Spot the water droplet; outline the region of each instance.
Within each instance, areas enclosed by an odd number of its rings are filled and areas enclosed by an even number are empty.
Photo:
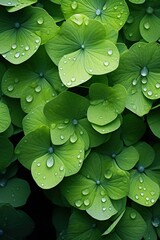
[[[19,58],[20,57],[20,53],[18,51],[14,56],[16,57],[14,58]]]
[[[118,6],[114,6],[114,10],[117,10]]]
[[[152,198],[150,201],[152,202],[150,203],[154,203],[155,201],[156,200]]]
[[[105,65],[103,66],[108,66],[109,64],[108,60],[107,62],[106,60],[103,64]]]
[[[42,89],[41,86],[37,86],[35,89],[35,92],[39,93],[39,91],[40,93]]]
[[[135,219],[137,215],[136,216],[136,212],[134,212],[130,213],[131,220],[132,218],[134,220]]]
[[[76,134],[73,134],[70,138],[70,142],[73,143],[75,143],[77,140],[78,139]]]
[[[1,55],[5,58],[8,56],[5,54]]]
[[[142,192],[139,194],[142,196],[144,196],[144,193]]]
[[[85,47],[85,45],[83,43],[81,46],[81,49],[84,49]]]
[[[81,157],[80,153],[78,156],[77,154],[77,158],[80,159]]]
[[[147,31],[148,30],[150,29],[150,24],[147,22],[148,23],[144,23],[144,27]]]
[[[107,200],[104,196],[101,200],[104,204]]]
[[[8,6],[12,5],[12,2],[8,2],[7,5],[10,5]]]
[[[128,25],[129,24],[133,23],[134,19],[134,17],[130,15],[129,16],[127,20]]]
[[[83,135],[85,133],[82,131],[80,131],[80,135]]]
[[[14,86],[13,85],[9,85],[7,88],[8,91],[10,92],[14,90]]]
[[[77,9],[78,5],[79,4],[75,1],[74,0],[71,4],[71,7],[73,10]]]
[[[103,8],[102,9],[104,12],[107,8],[107,4],[104,4]]]
[[[142,186],[137,187],[141,190],[142,188]]]
[[[46,176],[43,176],[43,180],[47,179],[46,178]]]
[[[146,197],[146,200],[149,201],[149,197]]]
[[[153,8],[149,6],[146,10],[146,13],[151,14],[153,14],[154,10]]]
[[[112,176],[112,171],[108,170],[104,175],[104,176],[106,179],[110,179]]]
[[[84,203],[80,200],[78,200],[75,202],[75,206],[79,208],[80,207],[82,207],[80,206]]]
[[[134,87],[137,83],[137,80],[135,78],[132,82],[132,84]]]
[[[51,154],[54,152],[54,148],[52,146],[48,148],[48,153]]]
[[[39,163],[37,163],[37,166],[40,167],[42,165]]]
[[[142,84],[146,84],[147,83],[147,79],[146,78],[142,78],[142,81],[141,79]]]
[[[96,14],[97,16],[101,15],[102,11],[100,9],[96,9]]]
[[[59,173],[55,172],[54,175],[57,176],[58,174]]]
[[[41,17],[37,19],[37,23],[40,25],[42,25],[44,22],[43,18]]]
[[[139,180],[140,181],[138,182],[143,183],[143,179],[140,175]]]
[[[44,187],[44,183],[42,183],[41,186]]]
[[[156,83],[155,87],[158,89],[160,88],[160,83]]]
[[[152,191],[150,193],[152,196],[156,194],[154,193],[156,192]]]
[[[93,71],[93,69],[89,69],[89,72],[92,73]]]
[[[102,211],[106,211],[106,207],[104,207],[103,206]]]
[[[117,17],[119,20],[121,18],[121,14],[118,14]]]
[[[96,182],[97,185],[100,185],[101,183],[100,179],[99,181],[98,179]]]
[[[0,180],[0,187],[5,187],[7,183],[7,179],[3,178],[1,179]]]
[[[59,170],[62,171],[64,170],[64,166],[60,166]]]
[[[51,157],[49,157],[46,163],[47,167],[49,168],[53,167],[54,163],[54,160],[52,155]]]
[[[145,77],[146,76],[147,76],[149,72],[147,67],[143,67],[140,72],[141,76]]]
[[[85,196],[89,194],[89,189],[87,187],[86,189],[82,190],[82,195],[84,195]]]
[[[152,96],[152,94],[153,94],[151,90],[149,90],[147,94],[149,95],[147,96]]]
[[[72,82],[67,82],[67,86],[71,86],[72,84]]]
[[[152,224],[155,228],[159,227],[160,223],[160,218],[156,217],[152,219]]]
[[[133,36],[133,33],[129,33],[128,36],[131,37]]]
[[[35,43],[39,43],[40,41],[40,39],[36,39],[35,42]]]
[[[29,103],[33,101],[33,97],[30,95],[29,94],[26,98],[26,101]]]
[[[31,48],[28,46],[26,46],[25,49],[27,51]]]
[[[60,139],[63,140],[64,140],[64,135],[60,135]]]
[[[107,51],[109,56],[111,56],[113,53],[114,52],[110,49]]]
[[[135,198],[137,201],[139,199],[138,195],[136,195]]]
[[[147,87],[144,87],[143,90],[145,93],[147,91]]]
[[[73,76],[71,79],[72,82],[75,82],[76,80],[75,76],[74,78]]]
[[[12,49],[16,49],[17,47],[16,43],[15,45],[14,43],[12,46]]]

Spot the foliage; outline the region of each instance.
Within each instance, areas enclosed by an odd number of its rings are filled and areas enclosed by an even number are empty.
[[[42,204],[38,209],[40,222],[44,223],[44,216],[41,207],[50,205],[51,210],[49,220],[56,232],[57,240],[150,240],[157,240],[160,236],[160,117],[159,111],[160,103],[160,4],[158,0],[59,0],[50,0],[46,1],[38,0],[0,0],[0,145],[0,239],[38,239],[42,234],[34,236],[38,227],[37,220],[27,206],[32,199],[35,191],[40,191],[40,198],[35,202]],[[56,237],[44,235],[44,239],[52,239]],[[44,225],[42,232],[47,232],[49,228]]]

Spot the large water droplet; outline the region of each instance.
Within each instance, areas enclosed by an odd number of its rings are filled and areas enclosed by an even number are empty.
[[[149,95],[147,96],[152,96],[152,94],[153,94],[151,90],[149,90],[147,94]]]
[[[148,30],[150,29],[150,24],[147,22],[145,24],[144,22],[144,27],[147,31]]]
[[[146,78],[142,78],[142,81],[141,79],[142,84],[146,84],[147,83],[147,79]]]
[[[152,219],[152,224],[155,228],[159,227],[160,223],[160,218],[156,217]]]
[[[112,176],[112,171],[108,170],[104,175],[104,176],[106,179],[110,179]]]
[[[25,49],[27,51],[31,48],[28,46],[26,46]]]
[[[16,49],[17,47],[16,43],[15,45],[14,43],[12,46],[12,49]]]
[[[82,200],[78,200],[75,202],[75,206],[79,208],[79,206],[80,208],[83,203]]]
[[[137,83],[137,80],[135,78],[132,82],[132,84],[134,87]]]
[[[89,189],[87,187],[86,189],[82,190],[82,195],[84,195],[85,196],[89,194]]]
[[[155,87],[158,89],[160,88],[160,83],[156,83]]]
[[[102,11],[100,9],[96,9],[96,14],[97,16],[101,15]]]
[[[8,91],[10,92],[14,90],[14,86],[13,85],[9,85],[7,88]]]
[[[59,170],[62,171],[64,170],[64,166],[62,166],[64,165],[60,166]]]
[[[90,200],[89,199],[85,199],[83,203],[84,203],[85,206],[89,206],[90,202]]]
[[[70,142],[73,143],[75,143],[77,140],[78,139],[76,134],[73,134],[70,138]]]
[[[52,155],[51,157],[49,157],[46,163],[47,167],[49,168],[53,167],[54,163],[54,160]]]
[[[104,204],[107,200],[104,196],[101,200]]]
[[[75,1],[74,0],[71,4],[71,7],[73,10],[77,9],[78,5],[79,4]]]
[[[110,49],[107,51],[109,56],[111,56],[113,54],[113,50]]]
[[[16,52],[14,56],[16,57],[14,58],[19,58],[20,57],[20,53],[18,52],[17,53]]]
[[[40,25],[42,25],[44,22],[43,18],[41,17],[37,19],[37,23]]]
[[[41,86],[37,86],[35,89],[35,92],[39,93],[39,91],[40,93],[42,89]]]
[[[149,72],[147,67],[143,67],[140,72],[141,76],[145,77],[146,76],[147,76]]]
[[[140,175],[139,180],[140,181],[138,182],[143,183],[143,179]]]
[[[30,95],[29,94],[26,98],[26,101],[29,103],[33,101],[33,97]]]
[[[130,213],[131,220],[132,218],[134,220],[135,219],[137,215],[136,216],[136,212],[134,212]]]

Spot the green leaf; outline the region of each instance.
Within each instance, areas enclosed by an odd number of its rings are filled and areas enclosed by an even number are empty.
[[[147,227],[145,222],[141,215],[134,209],[127,207],[125,212],[121,219],[117,225],[116,228],[116,232],[119,237],[124,240],[140,240],[142,239],[145,232],[146,228]]]
[[[139,154],[136,148],[132,146],[131,146],[127,148],[124,148],[121,153],[119,153],[116,157],[116,161],[119,167],[124,170],[131,170],[135,165],[137,163],[139,159]]]
[[[146,129],[146,125],[145,121],[141,118],[130,112],[125,115],[123,115],[122,132],[122,137],[125,144],[126,145],[128,146],[134,144],[140,140],[144,134]]]
[[[24,212],[20,210],[16,210],[15,208],[8,204],[4,204],[0,205],[0,216],[1,214],[0,223],[0,229],[2,229],[2,234],[1,239],[6,240],[14,239],[19,240],[24,239],[29,235],[30,235],[33,230],[34,226],[34,223],[32,219]]]
[[[153,133],[156,137],[160,138],[160,125],[159,120],[160,116],[159,112],[159,108],[155,109],[154,109],[151,111],[150,112],[147,116],[147,121],[150,128]]]
[[[0,101],[0,133],[4,132],[9,126],[11,122],[11,118],[10,115],[9,110],[6,104]]]
[[[109,87],[103,84],[99,83],[95,83],[90,86],[89,93],[90,101],[90,105],[87,112],[87,117],[90,122],[94,124],[102,126],[107,124],[115,120],[117,117],[124,109],[126,101],[127,93],[124,87],[120,85],[116,85],[113,87]]]
[[[14,207],[19,207],[25,205],[30,194],[30,188],[28,182],[23,179],[17,178],[11,178],[5,183],[3,187],[1,186],[0,190],[1,200],[0,198],[0,203],[8,203],[12,205]]]
[[[52,18],[43,8],[28,7],[21,10],[11,14],[2,9],[1,17],[0,22],[1,20],[0,43],[0,52],[5,59],[14,64],[19,64],[25,61],[31,57],[38,49],[41,43],[43,44],[53,37],[57,31],[58,27],[56,26],[54,21]],[[3,40],[7,39],[7,41]]]
[[[2,0],[0,4],[0,5],[5,6],[7,7],[7,11],[9,12],[13,12],[19,10],[23,8],[31,5],[37,2],[37,0],[20,0],[22,1],[14,0],[10,1]]]
[[[151,206],[156,202],[159,197],[159,191],[160,191],[159,187],[157,183],[153,181],[144,173],[139,173],[139,172],[135,170],[131,170],[130,187],[128,197],[139,204],[140,204],[147,207]]]
[[[5,137],[0,135],[0,147],[1,145],[0,154],[0,171],[2,171],[7,167],[9,166],[12,161],[13,153],[14,150],[13,145],[10,140]]]
[[[119,60],[119,54],[118,50],[114,44],[110,41],[106,39],[106,32],[104,26],[100,22],[96,20],[92,20],[88,19],[85,15],[76,14],[70,17],[72,18],[66,20],[61,27],[59,32],[56,37],[55,37],[46,43],[46,49],[48,54],[54,63],[58,65],[60,77],[63,83],[68,87],[73,87],[85,82],[91,78],[93,74],[99,75],[100,74],[104,74],[112,71],[117,68]],[[68,71],[68,69],[72,69],[72,71]],[[91,31],[94,27],[94,32]]]
[[[128,0],[132,3],[137,4],[141,4],[145,2],[145,0]]]
[[[111,26],[113,29],[120,30],[124,24],[128,16],[128,9],[127,5],[125,1],[121,1],[121,3],[117,0],[113,2],[110,0],[109,1],[103,0],[102,1],[90,0],[85,1],[83,0],[75,1],[71,0],[67,1],[68,0],[63,0],[62,3],[62,10],[64,14],[65,17],[68,18],[74,14],[84,14],[88,16],[89,18],[98,20],[104,24]]]

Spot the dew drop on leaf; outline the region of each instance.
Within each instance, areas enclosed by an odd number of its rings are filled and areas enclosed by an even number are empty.
[[[100,179],[99,181],[98,179],[96,182],[96,185],[100,185],[101,183]]]
[[[35,89],[35,92],[39,93],[39,91],[40,93],[42,89],[41,86],[37,86]]]
[[[156,83],[155,87],[158,89],[160,88],[160,83]]]
[[[64,140],[64,136],[62,134],[60,137],[61,140]]]
[[[37,19],[37,23],[40,25],[42,25],[44,22],[43,18],[41,17]]]
[[[147,83],[147,79],[145,78],[144,78],[141,80],[142,84],[146,84]]]
[[[64,166],[62,166],[64,165],[60,166],[59,170],[62,171],[64,170]]]
[[[14,56],[16,57],[14,58],[19,58],[20,57],[20,53],[18,52],[17,53],[16,52]]]
[[[106,207],[103,207],[102,210],[103,212],[106,211]]]
[[[114,53],[113,52],[110,48],[108,51],[108,55],[110,56]]]
[[[87,189],[82,190],[82,195],[84,195],[85,196],[89,194],[89,189],[85,188]]]
[[[152,224],[155,228],[159,227],[160,223],[160,218],[156,217],[152,219]]]
[[[15,45],[14,43],[12,46],[12,49],[16,49],[17,47],[16,43]]]
[[[54,163],[54,160],[52,156],[50,157],[49,157],[46,163],[47,167],[49,168],[53,167]]]
[[[153,8],[149,6],[146,10],[146,13],[151,14],[153,14],[154,10]]]
[[[52,146],[48,148],[48,153],[51,154],[54,152],[54,148]]]
[[[138,200],[139,199],[138,195],[135,195],[135,199]]]
[[[75,206],[79,208],[80,207],[82,207],[80,206],[84,203],[80,200],[78,200],[75,202]]]
[[[102,14],[100,13],[102,13],[100,9],[96,9],[96,15],[98,16]]]
[[[129,15],[128,19],[127,20],[128,25],[129,24],[133,23],[134,20],[133,16]]]
[[[107,62],[106,60],[103,64],[105,65],[103,66],[108,66],[109,64],[108,60]]]
[[[134,220],[136,217],[137,216],[135,212],[134,212],[130,213],[131,220],[132,218]]]
[[[104,196],[101,200],[104,204],[107,200]]]
[[[104,175],[104,176],[106,179],[110,179],[112,177],[112,173],[109,169]]]
[[[140,165],[138,165],[137,169],[140,173],[144,172],[145,169],[144,166]]]
[[[141,70],[140,74],[142,74],[140,75],[144,77],[148,75],[148,71],[149,72],[147,67],[143,67]]]
[[[14,90],[14,86],[13,85],[9,85],[7,88],[8,91],[10,92]]]
[[[147,31],[148,30],[150,29],[150,24],[147,22],[148,23],[144,23],[144,27]]]
[[[83,203],[84,203],[85,206],[89,206],[90,202],[90,200],[89,199],[85,199]]]
[[[73,10],[77,9],[78,5],[79,4],[75,1],[74,0],[71,4],[71,7]]]
[[[39,163],[37,163],[37,166],[40,167],[42,165]]]
[[[147,94],[149,95],[147,96],[152,96],[152,94],[153,94],[151,90],[149,90]]]
[[[135,78],[132,82],[132,84],[134,87],[137,83],[137,80]]]
[[[25,49],[27,51],[31,48],[28,46],[26,46]]]
[[[26,101],[29,103],[33,101],[33,97],[30,95],[29,94],[26,98]]]

